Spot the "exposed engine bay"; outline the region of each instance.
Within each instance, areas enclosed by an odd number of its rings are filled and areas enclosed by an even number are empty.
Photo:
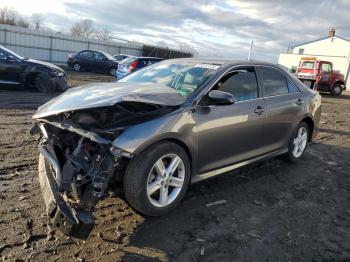
[[[112,106],[71,111],[36,119],[37,123],[32,130],[32,134],[40,134],[39,150],[41,154],[39,161],[39,179],[48,213],[54,226],[65,234],[83,239],[87,238],[94,225],[92,213],[97,202],[105,197],[108,191],[114,191],[121,185],[125,168],[133,155],[113,146],[112,143],[128,126],[156,118],[171,111],[177,107],[135,102],[123,102]]]

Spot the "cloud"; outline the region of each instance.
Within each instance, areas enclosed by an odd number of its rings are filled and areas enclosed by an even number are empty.
[[[93,19],[97,27],[108,29],[117,37],[154,44],[164,42],[170,47],[175,47],[185,43],[190,44],[199,51],[200,56],[221,57],[226,57],[234,59],[245,59],[248,53],[250,42],[254,40],[253,58],[276,62],[279,54],[287,49],[288,45],[292,45],[326,36],[329,28],[333,27],[337,28],[337,34],[346,37],[350,36],[350,19],[347,13],[350,8],[350,1],[346,0],[335,1],[331,0],[263,0],[199,0],[195,1],[181,0],[120,0],[116,1],[108,0],[91,1],[83,0],[68,0],[62,1],[58,0],[65,10],[58,13],[51,10],[46,14],[48,24],[67,31],[73,23],[83,18]]]

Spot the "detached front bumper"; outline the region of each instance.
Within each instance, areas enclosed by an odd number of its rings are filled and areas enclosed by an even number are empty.
[[[94,226],[94,222],[90,211],[77,210],[71,207],[65,200],[63,196],[59,191],[54,175],[61,172],[60,165],[52,148],[50,145],[39,144],[38,148],[40,152],[39,159],[39,180],[48,216],[49,216],[54,227],[66,235],[78,238],[86,239]]]

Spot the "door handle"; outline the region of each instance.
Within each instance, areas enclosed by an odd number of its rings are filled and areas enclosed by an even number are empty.
[[[296,100],[295,104],[299,106],[301,106],[305,103],[304,102],[303,100],[299,98],[299,99]]]
[[[265,110],[260,106],[257,106],[254,110],[254,113],[259,114],[257,115],[261,115]]]

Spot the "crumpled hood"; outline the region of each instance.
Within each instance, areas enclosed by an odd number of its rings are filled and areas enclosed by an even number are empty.
[[[41,106],[33,117],[34,119],[38,119],[64,112],[90,108],[95,108],[108,106],[112,106],[123,101],[136,102],[173,106],[177,106],[185,102],[185,97],[181,96],[177,91],[171,88],[154,84],[141,84],[133,83],[111,82],[106,83],[92,83],[69,89],[65,92]]]
[[[46,62],[38,60],[31,59],[28,59],[24,61],[34,64],[37,64],[48,67],[49,68],[56,71],[60,72],[64,72],[65,71],[61,68],[53,64]]]

